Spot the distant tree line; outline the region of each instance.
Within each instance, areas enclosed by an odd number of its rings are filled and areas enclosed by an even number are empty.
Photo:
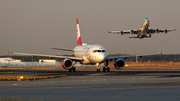
[[[180,54],[165,54],[161,55],[155,55],[147,56],[139,57],[137,58],[138,62],[149,62],[147,61],[154,62],[158,62],[156,61],[163,62],[180,62]],[[15,56],[3,55],[5,56],[0,56],[0,58],[8,57],[12,57],[14,59],[18,59],[23,61],[24,62],[36,62],[40,60],[38,59],[53,59],[58,61],[62,61],[64,59],[57,58],[53,58],[38,56],[33,57],[31,56]],[[126,60],[124,61],[132,62],[136,62],[136,57],[131,57],[123,60]],[[126,54],[111,54],[110,56],[124,55],[128,55]],[[70,55],[68,56],[72,56],[74,55]]]

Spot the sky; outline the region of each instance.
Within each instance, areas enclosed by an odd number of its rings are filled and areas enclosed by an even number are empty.
[[[165,54],[180,54],[180,35],[179,30],[180,32],[180,11],[179,13],[180,7],[180,0],[114,0],[0,0],[0,55],[6,55],[8,51],[21,52],[27,53],[50,54],[54,55],[59,53],[62,55],[69,54],[74,54],[70,52],[60,51],[49,49],[54,47],[63,48],[73,49],[76,45],[76,25],[75,20],[79,18],[81,36],[84,43],[93,44],[99,44],[105,46],[109,54],[133,54],[156,53],[161,51]],[[107,31],[116,30],[120,30],[120,31],[140,28],[143,22],[146,17],[150,20],[150,28],[159,29],[177,29],[177,31],[171,32],[167,34],[162,33],[152,35],[152,38],[142,39],[130,39],[128,38],[136,35],[123,35],[113,34],[107,33]]]

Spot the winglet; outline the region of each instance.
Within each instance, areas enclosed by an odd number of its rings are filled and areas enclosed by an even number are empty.
[[[79,22],[77,18],[76,21],[76,25],[77,37],[77,44],[78,46],[82,46],[82,41],[81,37],[80,32]]]
[[[8,55],[13,54],[13,52],[8,51]]]
[[[163,53],[161,50],[160,54],[162,55]]]

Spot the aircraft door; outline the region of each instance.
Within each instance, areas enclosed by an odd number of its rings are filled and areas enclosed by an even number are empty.
[[[89,47],[86,52],[86,56],[90,56],[91,54],[91,49]]]

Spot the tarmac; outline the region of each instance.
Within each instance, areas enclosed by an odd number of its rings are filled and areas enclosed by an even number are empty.
[[[133,101],[171,101],[180,101],[180,70],[119,70],[113,70],[110,72],[102,72],[98,73],[93,70],[79,70],[76,72],[69,72],[65,70],[13,70],[14,72],[13,74],[7,73],[12,70],[0,70],[1,71],[0,75],[56,75],[65,74],[67,77],[61,77],[48,79],[44,79],[27,81],[0,81],[0,97],[7,97],[11,98],[15,97],[29,100],[50,101]]]

